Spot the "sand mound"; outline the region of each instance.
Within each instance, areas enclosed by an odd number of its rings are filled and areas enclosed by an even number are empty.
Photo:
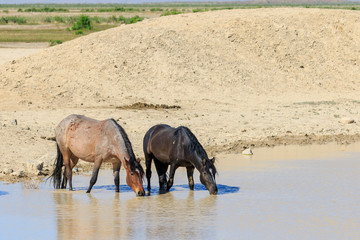
[[[282,144],[301,144],[324,143],[334,141],[344,144],[359,141],[360,85],[359,51],[360,47],[360,12],[356,11],[284,8],[220,11],[157,18],[89,35],[0,66],[0,139],[2,143],[0,147],[0,178],[8,176],[9,169],[28,172],[29,163],[44,161],[49,171],[57,150],[53,139],[55,126],[67,115],[76,113],[99,119],[114,118],[123,126],[132,142],[136,155],[142,158],[142,142],[145,132],[154,124],[165,123],[174,126],[184,125],[190,128],[211,156],[217,152],[242,152],[244,147],[272,146]],[[349,118],[352,123],[342,121]]]
[[[253,96],[263,95],[272,96],[317,93],[330,93],[336,95],[355,93],[360,86],[359,50],[360,28],[360,13],[353,11],[309,9],[259,9],[220,11],[156,18],[132,25],[127,25],[83,37],[45,50],[38,54],[0,66],[0,76],[2,96],[10,96],[2,103],[2,107],[27,105],[48,107],[63,106],[116,106],[138,102],[184,105],[197,101],[216,99],[231,103]]]

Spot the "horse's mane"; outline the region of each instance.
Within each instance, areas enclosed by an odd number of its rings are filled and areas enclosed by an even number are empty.
[[[120,132],[125,144],[125,146],[130,157],[129,161],[130,163],[130,167],[131,171],[136,171],[134,170],[138,169],[141,175],[141,177],[144,173],[144,171],[140,163],[137,161],[136,160],[132,147],[131,143],[125,131],[114,119],[109,119],[113,122]]]
[[[192,151],[196,152],[201,158],[202,159],[206,159],[206,163],[208,166],[208,167],[212,169],[214,174],[218,173],[214,165],[211,160],[210,161],[206,152],[198,140],[195,136],[191,131],[190,129],[184,126],[181,126],[176,129],[175,134],[176,135],[181,131],[189,138],[190,142],[188,145],[189,150]]]

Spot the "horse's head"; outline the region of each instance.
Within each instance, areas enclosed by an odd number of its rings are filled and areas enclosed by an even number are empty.
[[[135,160],[136,163],[134,168],[131,167],[129,161],[125,161],[126,163],[125,170],[126,168],[126,181],[127,183],[132,189],[136,194],[138,196],[144,196],[145,194],[145,192],[143,188],[143,180],[142,182],[144,172],[140,164],[136,161]]]
[[[215,176],[217,172],[215,166],[214,167],[215,158],[210,159],[206,159],[204,158],[202,162],[202,166],[200,170],[200,180],[203,185],[208,189],[210,194],[217,194],[218,190],[216,185]]]

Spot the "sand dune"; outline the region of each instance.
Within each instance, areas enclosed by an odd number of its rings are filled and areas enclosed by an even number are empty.
[[[143,135],[153,124],[161,122],[177,125],[185,125],[190,127],[209,151],[239,151],[244,147],[280,144],[326,142],[335,140],[342,142],[360,140],[358,122],[360,106],[360,54],[360,12],[354,11],[293,8],[267,9],[229,10],[155,18],[93,34],[49,48],[30,56],[0,66],[0,95],[1,123],[7,126],[0,129],[4,145],[0,150],[4,163],[15,157],[22,163],[54,152],[53,143],[42,138],[52,136],[55,125],[69,113],[79,113],[98,118],[114,118],[124,125],[133,143],[136,154],[141,157],[141,143]],[[181,106],[181,109],[121,109],[115,108],[138,102]],[[356,123],[348,124],[340,122],[343,117],[354,119]],[[20,119],[19,125],[11,126],[11,120]],[[35,150],[23,142],[27,142],[39,148]],[[26,134],[19,130],[20,124],[23,129],[29,128]]]

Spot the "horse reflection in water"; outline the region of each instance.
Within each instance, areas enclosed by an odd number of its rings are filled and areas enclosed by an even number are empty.
[[[54,188],[65,188],[69,180],[69,190],[72,190],[72,169],[77,163],[79,159],[89,162],[93,162],[94,166],[90,183],[87,193],[89,193],[96,182],[99,170],[102,162],[107,161],[112,162],[114,175],[115,191],[119,193],[119,188],[120,182],[119,177],[119,173],[122,163],[126,171],[126,182],[138,196],[144,196],[144,191],[142,183],[143,169],[140,163],[136,161],[129,139],[123,128],[113,119],[109,119],[100,121],[79,115],[70,115],[61,121],[55,130],[57,146],[57,156],[55,162],[55,168],[51,177],[53,180]],[[63,164],[65,167],[62,182],[61,181],[62,170]]]
[[[113,195],[109,198],[103,199],[95,197],[91,193],[87,195],[76,196],[76,194],[63,191],[55,191],[53,194],[54,201],[56,205],[57,239],[117,239],[124,239],[128,236],[127,227],[126,225],[120,223],[124,222],[124,216],[120,215],[118,208],[124,207],[119,199],[120,194]]]
[[[194,191],[171,192],[167,194],[154,195],[146,198],[135,198],[128,195],[130,194],[110,194],[104,189],[101,193],[97,193],[84,195],[80,193],[70,193],[67,191],[55,191],[52,193],[55,205],[57,232],[57,239],[172,239],[187,239],[191,237],[195,239],[208,238],[210,239],[215,236],[217,230],[216,225],[218,210],[216,207],[217,200],[217,196],[210,196],[206,193],[195,196]],[[189,225],[189,215],[194,223]]]
[[[150,194],[151,187],[150,185],[151,173],[151,163],[153,158],[159,178],[160,192],[169,191],[173,184],[174,176],[175,172],[178,167],[186,167],[190,190],[194,190],[194,186],[193,173],[195,168],[199,171],[201,183],[207,188],[210,194],[217,194],[218,189],[215,181],[216,169],[214,165],[215,159],[209,159],[206,152],[192,132],[188,128],[181,126],[177,128],[173,128],[167,125],[162,124],[160,125],[156,125],[149,129],[144,138],[143,145],[143,150],[145,155],[146,167],[146,174],[148,186],[147,188]],[[167,182],[166,175],[168,165],[170,165],[169,179]]]

